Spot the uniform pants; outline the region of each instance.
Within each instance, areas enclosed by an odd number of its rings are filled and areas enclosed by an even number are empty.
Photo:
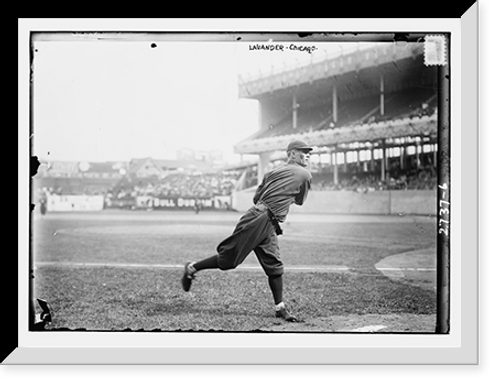
[[[236,226],[232,235],[222,241],[217,247],[218,257],[218,265],[221,270],[226,270],[233,269],[240,265],[252,251],[254,251],[267,276],[273,276],[282,275],[284,271],[283,263],[280,259],[278,243],[278,238],[274,227],[268,215],[267,208],[264,204],[259,203],[251,208],[241,217]]]

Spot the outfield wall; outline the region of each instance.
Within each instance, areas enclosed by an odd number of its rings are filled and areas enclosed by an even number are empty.
[[[103,210],[104,204],[104,197],[101,195],[89,196],[91,195],[47,195],[47,211],[52,212],[86,211],[99,211]]]
[[[316,213],[339,214],[409,214],[432,215],[436,215],[436,191],[418,190],[413,190],[409,191],[377,191],[362,193],[350,191],[310,191],[306,203],[302,206],[291,206],[291,213]],[[246,211],[249,207],[253,205],[252,200],[255,190],[250,189],[243,191],[238,191],[234,194],[233,203],[233,208],[240,212]]]

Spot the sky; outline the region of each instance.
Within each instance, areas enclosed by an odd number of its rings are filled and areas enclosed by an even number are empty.
[[[238,76],[263,73],[309,62],[328,55],[338,55],[340,43],[296,43],[303,46],[315,46],[312,52],[293,50],[250,50],[252,43],[238,42],[151,41],[67,41],[61,40],[35,41],[33,53],[33,153],[43,160],[72,161],[127,161],[133,158],[153,157],[159,159],[174,159],[178,149],[187,148],[203,151],[222,150],[225,161],[235,162],[241,157],[233,153],[233,146],[259,130],[257,101],[238,98]],[[357,43],[350,43],[349,47],[343,47],[344,52],[355,48]],[[275,45],[280,42],[266,42]]]

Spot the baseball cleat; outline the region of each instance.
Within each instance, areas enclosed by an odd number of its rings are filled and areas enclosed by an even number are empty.
[[[194,272],[190,269],[189,264],[190,266],[191,262],[187,262],[184,267],[184,271],[183,275],[181,279],[181,282],[183,290],[187,292],[189,291],[191,287],[192,281],[195,277]]]
[[[281,310],[276,311],[276,316],[277,318],[281,318],[288,322],[299,322],[299,319],[298,319],[289,312],[286,308],[279,309]]]

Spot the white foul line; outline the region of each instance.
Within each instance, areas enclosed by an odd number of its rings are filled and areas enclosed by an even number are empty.
[[[95,263],[81,262],[73,262],[44,261],[35,263],[35,267],[45,266],[88,267],[101,267],[146,268],[157,268],[176,269],[183,268],[185,265],[175,264],[163,264],[141,263],[119,263],[113,262],[103,263],[99,262]],[[344,266],[333,267],[313,266],[291,266],[286,269],[288,270],[303,271],[314,271],[318,270],[327,272],[328,271],[347,271],[351,269]],[[262,270],[261,266],[255,266],[243,265],[238,267],[238,269],[247,270]]]
[[[145,264],[135,263],[122,263],[110,262],[106,263],[98,262],[94,263],[90,262],[67,262],[49,261],[44,262],[39,262],[35,263],[35,267],[40,266],[57,266],[80,267],[126,267],[149,268],[149,267],[156,268],[182,268],[184,265],[160,264],[151,264],[143,263]]]
[[[176,269],[180,269],[184,267],[184,265],[178,264],[164,264],[142,263],[125,263],[109,262],[105,263],[99,262],[91,263],[93,262],[69,262],[47,261],[43,261],[41,262],[36,262],[35,267],[45,266],[74,267],[107,267],[130,268],[155,268]],[[289,266],[285,269],[288,271],[315,271],[328,272],[347,271],[357,268],[352,268],[345,266]],[[390,268],[377,268],[377,270],[384,271],[436,271],[435,268]],[[243,265],[238,267],[238,269],[247,270],[263,270],[260,266]]]

